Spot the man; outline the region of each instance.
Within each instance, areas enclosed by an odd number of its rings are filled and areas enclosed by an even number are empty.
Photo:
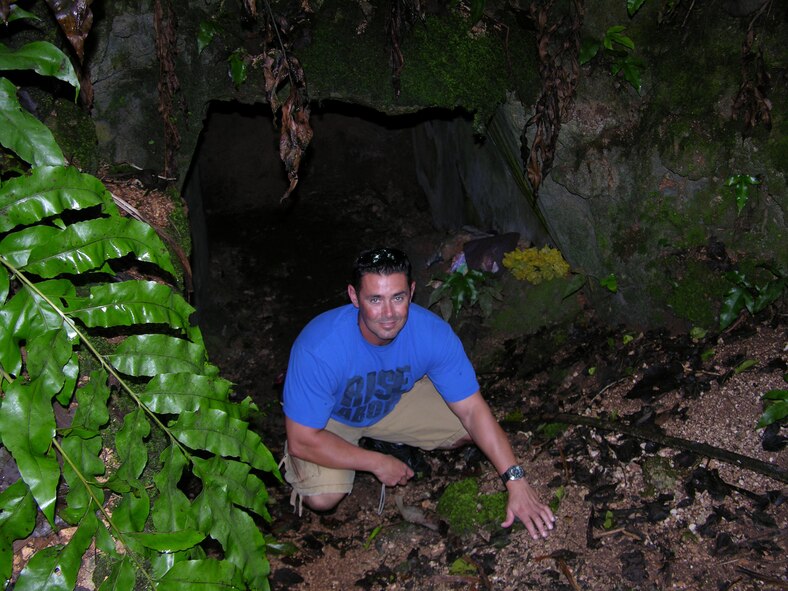
[[[491,461],[508,489],[507,514],[502,526],[509,527],[519,518],[535,540],[553,528],[555,517],[526,481],[506,436],[481,395],[475,373],[460,342],[448,323],[429,311],[411,302],[415,287],[410,263],[403,251],[382,248],[361,252],[354,265],[352,282],[347,289],[351,304],[323,313],[310,322],[295,341],[290,358],[284,390],[284,410],[286,417],[285,479],[293,486],[293,504],[298,497],[312,510],[325,511],[334,508],[351,490],[356,470],[372,472],[384,486],[405,485],[415,472],[396,457],[360,447],[357,442],[364,437],[430,449],[456,447],[473,441]]]

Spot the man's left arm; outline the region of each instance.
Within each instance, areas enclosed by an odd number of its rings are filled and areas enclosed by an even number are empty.
[[[478,391],[462,401],[448,404],[458,417],[476,445],[484,452],[499,474],[504,473],[511,466],[517,464],[512,448],[506,435],[494,417],[488,405]],[[538,534],[545,538],[553,527],[555,519],[549,507],[541,503],[535,490],[523,479],[507,482],[508,498],[506,519],[502,524],[503,528],[511,526],[516,518],[520,519],[534,539],[538,539]]]

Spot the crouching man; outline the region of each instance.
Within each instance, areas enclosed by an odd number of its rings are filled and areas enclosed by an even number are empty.
[[[292,347],[284,389],[284,411],[286,419],[285,479],[293,486],[292,504],[299,500],[315,511],[332,510],[352,489],[355,471],[371,472],[385,486],[405,485],[414,475],[413,469],[395,456],[359,447],[358,442],[363,437],[430,450],[450,448],[473,442],[482,450],[503,479],[508,492],[507,512],[502,527],[510,527],[519,518],[533,538],[546,537],[556,518],[525,479],[523,468],[517,463],[510,443],[480,393],[474,369],[450,325],[436,315],[411,301],[415,289],[410,262],[402,251],[387,247],[362,252],[355,261],[351,283],[347,289],[351,303],[318,315],[303,330]]]

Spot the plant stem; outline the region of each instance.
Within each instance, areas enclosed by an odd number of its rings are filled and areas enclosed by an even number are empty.
[[[123,545],[127,549],[127,553],[135,564],[137,568],[154,588],[155,588],[155,582],[152,576],[147,571],[126,542],[123,534],[113,521],[110,515],[92,489],[90,484],[64,449],[59,443],[56,438],[52,438],[52,444],[61,456],[69,465],[82,483],[91,499],[103,516],[113,531],[114,535]]]

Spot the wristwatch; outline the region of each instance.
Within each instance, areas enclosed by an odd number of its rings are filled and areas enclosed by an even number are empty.
[[[509,481],[515,480],[519,480],[524,478],[524,471],[521,465],[513,465],[504,472],[500,477],[505,486]]]

